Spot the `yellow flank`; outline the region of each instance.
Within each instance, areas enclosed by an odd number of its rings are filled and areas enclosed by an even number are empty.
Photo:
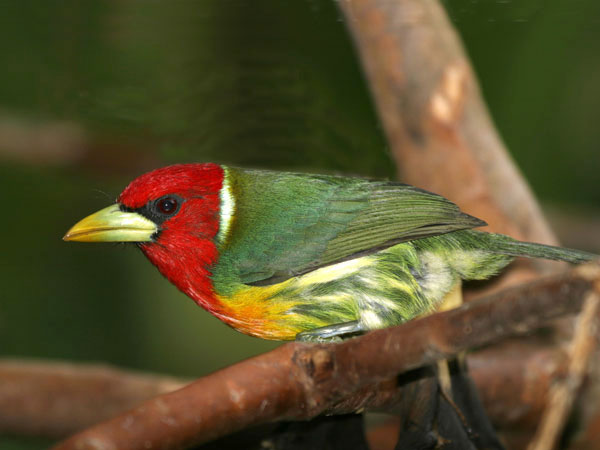
[[[443,299],[442,301],[436,309],[437,312],[445,311],[457,308],[462,305],[463,301],[462,292],[462,281],[459,279],[454,285],[451,290]]]
[[[415,287],[406,282],[398,280],[399,279],[392,279],[390,278],[385,280],[386,283],[389,288],[394,289],[401,290],[411,295],[415,295]]]
[[[322,312],[331,308],[331,304],[345,305],[346,315],[352,315],[350,319],[346,317],[342,320],[356,320],[359,314],[356,298],[347,292],[334,288],[327,293],[311,293],[311,289],[317,286],[322,286],[352,275],[360,276],[360,271],[374,262],[370,257],[362,257],[325,267],[274,285],[266,286],[253,286],[241,285],[232,295],[226,296],[216,295],[223,309],[219,317],[231,326],[244,333],[267,339],[292,340],[299,332],[331,324],[322,314],[315,314],[305,310],[301,313],[295,311],[295,307],[306,307]]]
[[[419,285],[406,268],[403,272],[400,265],[397,273],[389,273],[382,269],[377,255],[370,255],[321,268],[270,286],[258,286],[238,285],[231,295],[216,295],[221,305],[216,315],[235,329],[247,334],[267,339],[292,340],[301,332],[325,326],[354,321],[358,321],[363,330],[380,328],[401,323],[416,317],[429,314],[435,310],[447,310],[461,305],[461,283],[448,272],[442,282],[448,289],[440,292],[437,297],[427,298],[422,295]]]
[[[367,257],[362,257],[342,262],[331,266],[324,267],[308,273],[298,278],[297,283],[299,287],[310,285],[327,283],[350,275],[371,264],[371,258]]]

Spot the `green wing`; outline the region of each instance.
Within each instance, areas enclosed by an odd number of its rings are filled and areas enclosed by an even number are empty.
[[[483,221],[461,212],[457,206],[442,197],[405,184],[330,176],[247,170],[227,168],[227,175],[235,200],[235,215],[228,234],[220,244],[220,258],[213,274],[216,278],[233,277],[245,284],[270,284],[324,266],[376,251],[404,241],[485,225]]]

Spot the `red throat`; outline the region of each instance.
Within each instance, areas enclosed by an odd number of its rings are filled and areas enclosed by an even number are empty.
[[[143,175],[131,182],[117,200],[127,207],[135,210],[165,195],[178,195],[183,201],[178,213],[166,220],[160,225],[158,234],[154,242],[140,244],[142,251],[164,276],[201,306],[218,316],[222,308],[213,291],[210,267],[218,261],[218,252],[215,241],[219,228],[220,191],[223,183],[224,169],[215,164],[187,164],[165,167]]]
[[[188,240],[184,244],[178,239],[170,239],[163,243],[158,242],[141,245],[141,249],[146,256],[158,269],[161,273],[179,289],[208,311],[218,316],[222,308],[221,304],[214,294],[212,283],[210,279],[211,274],[210,267],[218,260],[218,252],[213,242],[205,239]]]

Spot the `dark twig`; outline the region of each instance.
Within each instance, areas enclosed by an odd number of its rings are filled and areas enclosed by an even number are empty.
[[[576,322],[576,329],[571,343],[569,364],[567,376],[550,389],[548,405],[534,439],[528,447],[528,450],[550,450],[557,447],[558,442],[588,368],[589,363],[597,344],[598,313],[600,305],[600,281],[595,283],[595,289],[586,294],[582,310]]]

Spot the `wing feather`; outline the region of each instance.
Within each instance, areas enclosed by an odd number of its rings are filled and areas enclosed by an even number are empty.
[[[235,169],[227,168],[227,175],[236,198],[235,219],[230,230],[230,238],[221,245],[219,263],[215,270],[214,278],[233,277],[246,284],[271,284],[302,273],[382,249],[401,242],[486,225],[483,221],[462,212],[455,204],[440,196],[405,184],[341,177]]]

